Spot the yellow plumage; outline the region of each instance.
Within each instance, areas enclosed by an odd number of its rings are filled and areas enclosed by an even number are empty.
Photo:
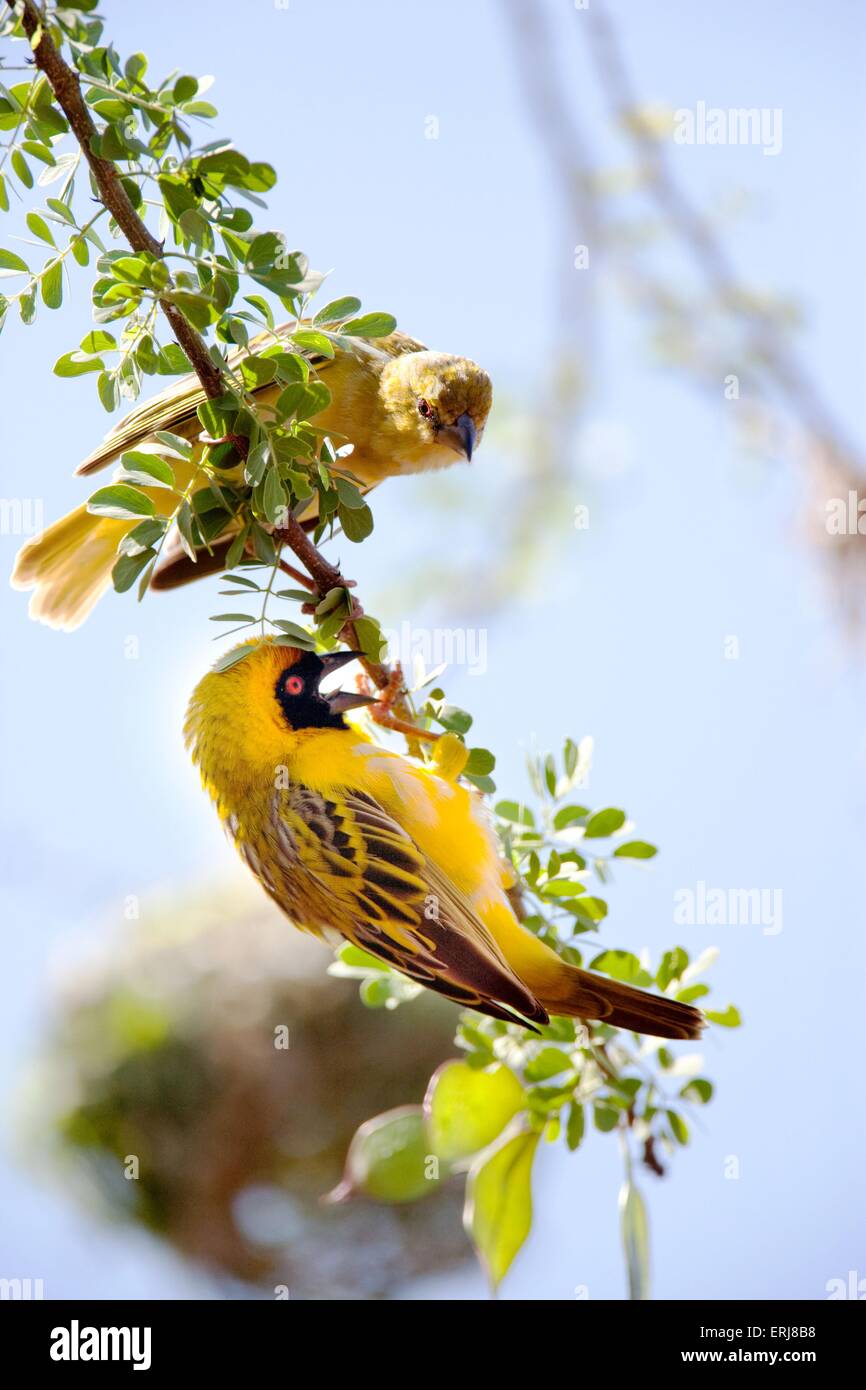
[[[310,422],[334,436],[339,444],[347,440],[355,446],[347,465],[367,491],[388,476],[439,468],[470,455],[483,433],[493,394],[488,376],[476,364],[464,358],[431,351],[401,333],[371,342],[344,336],[332,359],[306,354],[331,391],[331,404]],[[82,505],[21,547],[10,582],[18,589],[36,589],[30,604],[30,617],[68,631],[80,625],[109,585],[120,539],[136,522],[111,520],[89,514]],[[154,432],[167,429],[195,443],[201,429],[195,410],[206,399],[196,377],[187,377],[137,407],[112,428],[104,442],[77,468],[85,476],[117,460],[124,451],[154,444]],[[205,551],[196,567],[178,550],[167,549],[168,566],[156,572],[154,587],[168,587],[222,567],[231,538],[230,532],[215,546],[216,564]],[[200,448],[192,463],[171,459],[178,485],[183,489],[192,480]],[[164,489],[144,489],[162,515],[168,514],[175,502]],[[281,388],[269,385],[255,393],[264,409],[274,402]],[[312,501],[305,519],[316,515],[316,502]],[[297,327],[293,323],[278,331],[283,334]]]
[[[700,1032],[701,1016],[694,1008],[580,970],[566,963],[517,921],[505,893],[510,881],[480,798],[465,787],[371,742],[343,720],[343,711],[365,699],[340,693],[325,699],[317,690],[322,673],[348,659],[346,654],[322,658],[264,642],[228,670],[208,673],[195,689],[187,713],[186,738],[220,816],[248,866],[296,926],[332,940],[337,933],[434,990],[492,1016],[546,1022],[549,1013],[573,1015],[667,1037],[694,1037]]]

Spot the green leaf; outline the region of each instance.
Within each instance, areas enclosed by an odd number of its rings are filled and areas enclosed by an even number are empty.
[[[126,61],[124,67],[124,73],[128,81],[133,84],[141,81],[147,69],[147,59],[145,55],[139,52],[131,55]]]
[[[680,977],[688,965],[689,961],[689,956],[683,948],[678,946],[664,953],[656,978],[656,982],[660,989],[666,990],[671,981]]]
[[[529,827],[534,826],[534,817],[531,809],[524,805],[511,801],[501,801],[495,805],[495,813],[501,818],[507,821]]]
[[[348,296],[330,302],[321,309],[315,316],[313,322],[317,325],[333,323],[349,318],[361,308],[361,301],[354,297]]]
[[[29,289],[20,292],[19,297],[19,311],[22,322],[28,325],[34,321],[36,313],[36,287],[34,283]]]
[[[570,1105],[566,1133],[567,1147],[574,1152],[579,1146],[583,1139],[585,1131],[585,1113],[583,1105],[573,1100]]]
[[[288,499],[286,491],[276,467],[271,467],[265,477],[263,492],[263,507],[268,521],[273,525],[284,522],[286,518]]]
[[[247,388],[254,391],[272,382],[276,375],[276,364],[272,359],[251,355],[243,359],[240,364],[241,375]]]
[[[33,178],[27,163],[20,152],[16,150],[12,152],[11,161],[14,171],[19,179],[28,189],[33,187]]]
[[[525,1092],[519,1080],[507,1066],[499,1063],[485,1070],[474,1069],[463,1060],[444,1062],[431,1078],[424,1104],[431,1150],[448,1166],[479,1152],[493,1142],[525,1104]]]
[[[343,506],[356,510],[362,508],[366,505],[360,491],[354,483],[343,477],[337,476],[334,481],[340,502]]]
[[[639,1191],[631,1181],[627,1181],[620,1190],[619,1201],[621,1236],[626,1264],[630,1300],[647,1301],[650,1297],[649,1244],[648,1222],[645,1205]]]
[[[137,286],[149,286],[150,280],[151,264],[143,257],[123,255],[111,260],[108,267],[111,274],[120,281]]]
[[[112,580],[115,591],[124,592],[131,588],[138,576],[156,556],[156,551],[147,547],[134,554],[122,554],[118,559],[112,569]]]
[[[597,1129],[604,1134],[610,1132],[618,1126],[620,1112],[611,1106],[600,1103],[594,1103],[593,1108],[594,1123]]]
[[[118,548],[120,553],[127,555],[137,555],[150,548],[161,538],[167,528],[169,521],[167,517],[156,517],[141,522],[122,537]]]
[[[642,841],[629,841],[618,846],[613,853],[613,857],[620,857],[646,860],[654,857],[658,852],[657,847]]]
[[[741,1025],[742,1021],[741,1016],[737,1008],[730,1004],[724,1012],[711,1011],[705,1010],[705,1016],[709,1021],[725,1027],[737,1027]]]
[[[176,344],[169,343],[160,350],[157,369],[160,374],[174,375],[191,372],[191,364],[180,346]]]
[[[233,573],[229,574],[227,573],[223,577],[226,582],[257,592],[261,592],[261,586],[250,578]]]
[[[638,957],[632,953],[622,950],[607,950],[594,958],[590,963],[590,968],[596,970],[616,980],[645,987],[652,982],[648,972],[642,969]]]
[[[470,750],[469,756],[464,768],[464,774],[468,776],[483,777],[489,774],[494,770],[496,762],[494,754],[485,748],[478,747]]]
[[[454,733],[465,735],[472,726],[473,718],[468,712],[455,705],[445,704],[440,707],[436,716],[439,723],[446,729]]]
[[[572,1063],[568,1054],[555,1047],[544,1047],[524,1068],[527,1080],[531,1082],[538,1082],[547,1080],[568,1070],[572,1070]]]
[[[249,534],[249,526],[245,524],[237,534],[232,542],[226,557],[226,568],[231,569],[240,562],[246,551],[246,544]]]
[[[52,310],[61,307],[63,294],[63,271],[62,262],[58,260],[49,265],[41,277],[40,284],[42,299],[46,306]]]
[[[286,640],[283,645],[293,644],[306,649],[314,647],[313,640],[309,632],[302,627],[288,620],[276,619],[274,624]]]
[[[689,1003],[710,993],[709,987],[706,984],[699,983],[687,987],[676,992],[675,997],[679,1002]]]
[[[245,659],[252,653],[259,644],[253,641],[252,643],[244,643],[223,654],[217,661],[211,669],[216,673],[223,673]]]
[[[565,898],[581,896],[586,893],[585,885],[578,880],[564,879],[553,879],[546,882],[540,890],[545,898]]]
[[[26,215],[26,223],[31,232],[40,239],[52,247],[56,246],[55,240],[53,234],[48,226],[41,216],[33,210]]]
[[[191,460],[193,456],[193,449],[189,442],[180,436],[168,431],[155,431],[154,438],[171,454],[176,455],[186,460]]]
[[[265,350],[263,355],[275,361],[279,378],[284,382],[305,384],[309,380],[310,372],[309,364],[301,354],[287,352],[280,348],[272,347]]]
[[[122,471],[121,481],[144,485],[154,485],[175,489],[176,483],[174,472],[169,463],[158,455],[136,450],[122,453],[120,460]]]
[[[256,622],[258,620],[251,615],[244,613],[231,612],[211,616],[209,621],[218,622],[230,622],[240,624]]]
[[[331,1200],[339,1201],[358,1193],[379,1201],[398,1204],[412,1202],[433,1192],[439,1184],[439,1161],[431,1154],[421,1106],[407,1106],[386,1112],[362,1124],[351,1141],[342,1182],[331,1196]]]
[[[81,351],[90,354],[99,353],[106,350],[115,349],[117,345],[115,337],[110,332],[103,330],[94,330],[85,335],[80,344]]]
[[[619,830],[626,820],[625,812],[615,808],[606,808],[593,814],[587,823],[585,830],[585,838],[596,838],[607,837]]]
[[[297,346],[328,358],[333,358],[335,354],[334,346],[327,336],[314,330],[302,329],[291,335],[291,339]]]
[[[504,1277],[530,1231],[532,1219],[531,1177],[532,1165],[540,1136],[537,1132],[520,1133],[506,1141],[489,1156],[481,1155],[471,1169],[467,1181],[464,1225],[495,1290]]]
[[[135,488],[124,484],[117,484],[99,490],[91,496],[87,503],[87,511],[96,515],[118,519],[133,519],[144,516],[154,516],[156,509],[153,501]]]
[[[714,1090],[713,1084],[705,1078],[693,1078],[680,1091],[680,1097],[695,1103],[706,1104],[711,1100]]]
[[[575,916],[583,918],[593,923],[603,920],[607,915],[608,910],[607,905],[603,900],[595,896],[587,894],[580,897],[567,904],[568,910],[573,912]]]
[[[99,374],[97,382],[97,391],[101,402],[106,411],[111,412],[117,407],[117,389],[115,380],[110,373],[104,371]]]
[[[104,363],[100,357],[85,357],[78,351],[64,354],[54,364],[53,373],[59,377],[65,378],[76,377],[91,372],[104,370]]]
[[[337,512],[343,532],[348,540],[354,543],[361,542],[373,532],[374,525],[372,512],[365,502],[360,507],[356,506],[349,507],[341,503],[338,507]]]
[[[0,248],[0,273],[4,272],[9,273],[22,273],[29,274],[29,268],[25,262],[17,255],[5,249]]]
[[[211,439],[221,440],[229,430],[230,423],[236,411],[236,406],[230,399],[225,406],[219,406],[214,400],[207,400],[197,407],[197,415],[205,431]]]
[[[355,620],[355,629],[361,649],[369,660],[376,661],[382,660],[384,655],[385,639],[378,622],[374,619],[367,617],[362,617]]]
[[[553,823],[554,829],[559,831],[573,824],[581,822],[589,813],[589,809],[582,806],[573,805],[563,807],[555,813]]]
[[[396,329],[396,320],[392,315],[381,312],[373,312],[348,321],[342,325],[341,332],[345,334],[365,338],[375,338],[389,335]]]
[[[195,96],[198,90],[198,82],[196,78],[188,75],[184,75],[177,80],[174,85],[172,94],[175,102],[178,103],[189,101]]]
[[[688,1144],[689,1140],[689,1132],[688,1127],[680,1115],[676,1111],[668,1110],[666,1112],[672,1133],[677,1142],[684,1146]]]

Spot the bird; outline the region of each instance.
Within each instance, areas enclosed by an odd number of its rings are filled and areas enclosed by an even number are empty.
[[[674,1040],[699,1037],[704,1017],[695,1007],[583,970],[567,962],[518,921],[507,894],[514,877],[500,853],[487,808],[476,791],[372,740],[345,715],[373,701],[368,695],[341,690],[324,694],[319,683],[360,655],[357,651],[306,652],[266,638],[239,644],[230,666],[224,660],[200,680],[190,698],[184,727],[186,743],[226,831],[252,873],[294,925],[334,945],[348,941],[424,987],[490,1017],[536,1027],[558,1014]]]
[[[461,458],[470,462],[482,438],[492,401],[492,386],[488,374],[471,359],[428,349],[420,342],[397,331],[373,341],[341,334],[331,335],[334,357],[307,351],[303,353],[330,390],[330,403],[309,422],[338,440],[354,445],[344,463],[365,493],[389,476],[443,468]],[[27,542],[18,552],[11,578],[13,588],[34,589],[29,616],[52,627],[71,631],[82,623],[110,584],[119,542],[137,522],[92,515],[83,504]],[[197,378],[191,374],[135,408],[111,429],[103,442],[79,466],[76,474],[87,476],[117,460],[124,451],[147,447],[159,451],[156,431],[171,431],[195,443],[201,428],[196,412],[207,398]],[[150,584],[155,589],[171,588],[222,569],[236,529],[230,527],[192,562],[177,540],[168,542]],[[202,446],[196,448],[192,462],[171,458],[179,488],[190,484]],[[174,496],[163,488],[143,488],[161,515],[168,515],[176,504]],[[275,400],[282,387],[271,383],[254,392],[265,408]],[[314,494],[300,521],[312,526],[317,516],[318,493]],[[298,328],[295,322],[275,330],[280,340]],[[250,347],[274,342],[271,334],[252,340]],[[229,357],[230,366],[241,358],[238,352]]]

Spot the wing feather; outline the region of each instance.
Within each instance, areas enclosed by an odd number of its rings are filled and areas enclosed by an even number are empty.
[[[498,1018],[513,1020],[515,1013],[540,1023],[548,1020],[544,1009],[511,969],[493,937],[467,899],[379,803],[365,793],[349,790],[329,797],[297,784],[273,793],[264,845],[254,851],[268,867],[271,883],[265,886],[297,925],[319,932],[334,928],[351,941],[418,982],[462,1004]]]
[[[198,408],[207,398],[196,375],[191,373],[172,383],[156,395],[138,405],[113,427],[99,446],[76,469],[77,475],[88,475],[118,458],[121,453],[140,444],[157,430],[168,430],[177,432],[194,420]],[[371,343],[350,337],[345,338],[346,347],[356,352],[392,356],[402,353],[423,350],[423,345],[401,333],[397,332]],[[332,359],[296,348],[291,348],[306,357],[319,374],[326,371]],[[229,353],[227,359],[230,366],[237,364],[246,354],[246,350],[238,349]],[[293,321],[274,330],[277,337],[286,337],[296,329]],[[250,347],[265,346],[273,335],[263,334],[251,341]],[[275,390],[272,385],[264,385],[256,394]]]

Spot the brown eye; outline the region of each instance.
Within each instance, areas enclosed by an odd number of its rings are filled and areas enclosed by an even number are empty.
[[[432,407],[426,399],[421,398],[418,402],[418,408],[419,412],[423,417],[428,418],[432,416],[433,412]]]
[[[285,685],[286,692],[292,695],[298,695],[302,693],[304,688],[304,683],[303,679],[296,675],[292,675],[287,678]]]

